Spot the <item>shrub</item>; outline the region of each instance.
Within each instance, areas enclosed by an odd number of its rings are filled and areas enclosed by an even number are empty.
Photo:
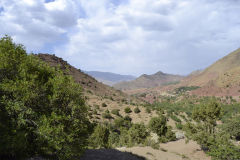
[[[103,114],[102,112],[102,117],[106,119],[113,119],[113,118],[110,113],[104,112]]]
[[[119,139],[119,145],[122,146],[127,146],[125,145],[130,146],[129,142],[128,129],[123,127],[120,128],[120,134],[121,132]]]
[[[155,141],[150,137],[147,137],[145,140],[144,144],[145,146],[149,146],[154,149],[157,149],[157,151],[160,147],[159,143]]]
[[[167,130],[167,124],[166,126],[167,121],[166,117],[165,117],[162,115],[158,117],[154,117],[150,119],[152,120],[150,120],[148,125],[152,132],[156,133],[159,137],[162,136],[164,136],[166,134]]]
[[[181,123],[181,119],[180,119],[176,116],[174,115],[169,116],[171,117],[171,119],[177,122]]]
[[[129,118],[124,119],[122,118],[118,118],[114,120],[114,127],[117,129],[121,128],[119,127],[123,127],[130,128],[131,126],[131,120],[130,122]]]
[[[120,138],[119,134],[116,132],[112,132],[114,131],[110,132],[110,134],[108,140],[109,147],[114,147],[118,146]]]
[[[133,111],[128,107],[127,107],[124,109],[125,113],[131,113]]]
[[[177,129],[178,129],[182,130],[183,126],[181,123],[175,123]]]
[[[146,112],[150,114],[151,113],[151,109],[148,107],[146,107]]]
[[[129,130],[128,132],[130,144],[134,145],[135,144],[143,144],[145,140],[149,134],[145,126],[143,125],[145,124],[134,124]]]
[[[106,103],[102,103],[102,107],[107,107],[107,104]]]
[[[96,109],[94,109],[93,112],[93,114],[97,115],[98,114]]]
[[[135,108],[134,109],[134,113],[140,113],[142,111],[137,107]]]
[[[27,54],[23,46],[13,43],[11,38],[6,36],[0,40],[0,126],[0,155],[16,157],[18,159],[31,157],[37,155],[54,155],[58,157],[58,159],[71,159],[80,155],[87,145],[87,140],[90,128],[90,124],[87,118],[87,110],[82,93],[81,87],[73,81],[71,77],[64,75],[62,71],[58,68],[54,68],[41,61],[35,56]]]
[[[127,114],[124,118],[124,120],[129,121],[131,122],[132,120],[132,118],[128,115]]]
[[[93,147],[94,148],[108,148],[109,145],[108,144],[109,133],[109,129],[104,126],[100,124],[98,124],[94,129],[94,131],[90,137],[89,140],[89,146]]]
[[[227,133],[230,134],[231,137],[237,140],[240,140],[240,116],[236,116],[238,117],[234,117],[234,118],[229,120],[225,123],[222,125],[222,129]]]
[[[110,112],[115,115],[120,116],[119,111],[121,110],[117,109],[114,109]]]

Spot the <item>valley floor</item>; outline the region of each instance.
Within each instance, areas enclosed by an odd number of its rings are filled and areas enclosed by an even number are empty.
[[[160,144],[160,149],[158,150],[154,149],[150,147],[135,147],[129,148],[121,147],[123,148],[118,148],[118,150],[123,151],[131,152],[134,154],[145,157],[150,160],[211,160],[211,157],[208,156],[202,151],[197,143],[193,141],[189,141],[189,143],[185,143],[185,141],[186,140],[182,139],[177,141],[167,143],[165,144]]]

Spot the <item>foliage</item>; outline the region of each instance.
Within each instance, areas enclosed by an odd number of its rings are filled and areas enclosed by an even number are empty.
[[[130,120],[128,119],[120,118],[118,118],[114,120],[114,126],[116,129],[122,127],[130,128],[131,126],[132,125]]]
[[[120,116],[119,110],[120,111],[119,109],[114,109],[110,112],[115,115]]]
[[[11,38],[6,36],[0,40],[0,132],[0,155],[16,157],[19,159],[36,155],[52,155],[56,156],[60,159],[70,159],[79,156],[86,147],[90,124],[87,118],[87,110],[85,105],[81,87],[73,81],[71,77],[65,75],[57,68],[50,67],[32,55],[27,55],[23,46],[13,43]]]
[[[201,145],[202,149],[204,149],[207,153],[207,154],[211,155],[213,159],[220,160],[231,160],[240,159],[240,148],[232,144],[230,140],[230,136],[228,133],[224,132],[220,129],[216,130],[216,122],[221,116],[221,108],[218,103],[213,102],[209,102],[211,103],[204,104],[200,106],[200,107],[193,111],[193,117],[195,121],[196,119],[196,124],[191,123],[187,123],[184,127],[184,128],[187,138],[192,139]]]
[[[135,144],[143,144],[145,140],[149,134],[149,133],[144,125],[145,124],[133,124],[131,128],[130,128],[128,132],[129,138],[130,143],[129,141],[129,143],[134,145]]]
[[[182,130],[183,128],[183,127],[182,123],[175,123],[177,129]]]
[[[152,132],[156,133],[159,137],[164,136],[166,134],[167,130],[167,124],[166,126],[167,121],[166,117],[165,117],[162,115],[158,117],[154,117],[150,119],[152,120],[150,120],[148,125]]]
[[[171,119],[179,123],[181,123],[181,119],[178,118],[178,117],[174,115],[170,115]]]
[[[132,118],[128,115],[127,114],[124,118],[124,120],[129,121],[131,122],[132,120]]]
[[[102,107],[107,107],[107,104],[106,103],[102,103]]]
[[[98,124],[94,129],[94,131],[90,137],[89,138],[89,146],[90,146],[94,148],[108,148],[109,144],[108,143],[109,134],[109,129],[106,127],[100,124]]]
[[[106,119],[113,119],[113,118],[109,112],[104,112],[103,114],[102,112],[102,117]]]
[[[124,109],[125,113],[131,113],[133,111],[128,107],[127,107]]]
[[[180,87],[176,89],[175,90],[176,93],[178,94],[188,91],[196,90],[197,89],[201,87],[197,86],[183,86],[181,87]]]
[[[235,117],[229,120],[225,123],[223,124],[221,128],[222,128],[222,130],[229,134],[230,134],[231,138],[233,138],[237,140],[240,140],[240,116],[236,116],[238,117]]]
[[[205,128],[206,132],[212,133],[213,131],[214,133],[214,128],[216,125],[216,121],[219,120],[222,114],[220,105],[217,103],[213,101],[206,104],[202,104],[200,107],[196,107],[193,111],[193,112],[192,116],[194,120],[198,122],[202,122]]]
[[[142,111],[137,107],[135,108],[134,109],[134,113],[140,113]]]
[[[159,143],[154,140],[150,137],[147,137],[144,143],[145,146],[149,146],[153,148],[154,149],[159,149],[160,147]]]
[[[150,114],[151,113],[151,109],[148,107],[146,107],[146,112]]]

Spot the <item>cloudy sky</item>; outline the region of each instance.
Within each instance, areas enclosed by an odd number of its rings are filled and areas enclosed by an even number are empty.
[[[0,0],[0,37],[6,34],[11,35],[15,42],[24,44],[28,52],[40,53],[52,53],[65,59],[72,65],[83,70],[93,70],[106,71],[124,74],[140,75],[144,73],[151,74],[160,70],[164,72],[178,74],[187,74],[196,69],[203,69],[228,53],[240,47],[240,0]]]

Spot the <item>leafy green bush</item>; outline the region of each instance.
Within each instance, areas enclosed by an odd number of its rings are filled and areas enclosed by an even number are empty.
[[[71,77],[65,75],[57,68],[52,68],[32,55],[27,55],[27,54],[23,46],[13,43],[11,38],[6,36],[0,39],[0,126],[0,155],[16,157],[19,159],[39,155],[52,155],[56,156],[60,159],[70,159],[79,156],[86,147],[90,124],[87,118],[87,109],[85,105],[81,87],[73,81]]]
[[[182,129],[183,127],[182,123],[175,123],[177,129],[183,130]]]
[[[174,132],[172,132],[172,128],[169,126],[167,126],[167,120],[165,116],[161,115],[158,117],[154,117],[150,120],[148,125],[152,132],[156,133],[159,137],[159,141],[164,143],[169,141],[173,141],[176,140],[176,137]]]
[[[181,119],[180,119],[176,116],[174,115],[169,116],[171,117],[171,119],[177,122],[181,123]]]
[[[160,137],[166,134],[167,130],[167,124],[166,126],[167,121],[166,117],[165,117],[162,115],[158,117],[154,117],[150,119],[152,120],[150,120],[148,125],[152,132],[156,133],[159,137]]]
[[[222,130],[226,132],[228,135],[229,133],[231,137],[237,140],[240,140],[240,116],[236,116],[238,117],[235,117],[229,120],[225,123],[223,124],[221,128],[222,128]]]
[[[147,113],[151,113],[151,109],[148,107],[146,107],[146,111]]]
[[[104,112],[103,114],[102,112],[102,117],[106,119],[113,119],[113,118],[110,113]]]
[[[119,109],[114,109],[110,112],[115,115],[120,116],[119,110],[120,111]]]
[[[147,137],[145,140],[144,144],[145,146],[149,146],[154,149],[159,149],[160,147],[159,143],[155,141],[150,137]]]
[[[98,124],[94,129],[94,131],[90,137],[89,138],[89,146],[93,147],[94,148],[108,148],[109,146],[108,140],[109,136],[110,132],[109,134],[109,129],[106,127],[100,124]]]
[[[124,120],[129,121],[131,122],[132,120],[132,118],[128,115],[127,114],[124,118]]]
[[[135,108],[134,109],[134,113],[140,113],[142,111],[137,107]]]
[[[120,139],[120,135],[116,132],[113,131],[111,132],[110,133],[108,140],[109,147],[117,147],[119,144]]]
[[[128,132],[129,138],[129,143],[133,145],[136,144],[143,144],[145,140],[149,134],[149,133],[146,128],[144,124],[133,124],[131,128],[130,128]]]
[[[106,103],[102,103],[102,107],[107,107],[107,104]]]
[[[124,109],[125,113],[131,113],[133,111],[128,107],[127,107]]]
[[[118,118],[114,120],[114,127],[117,129],[121,127],[123,127],[130,128],[131,126],[131,118],[130,120],[128,115],[128,118],[124,119],[125,118]]]

